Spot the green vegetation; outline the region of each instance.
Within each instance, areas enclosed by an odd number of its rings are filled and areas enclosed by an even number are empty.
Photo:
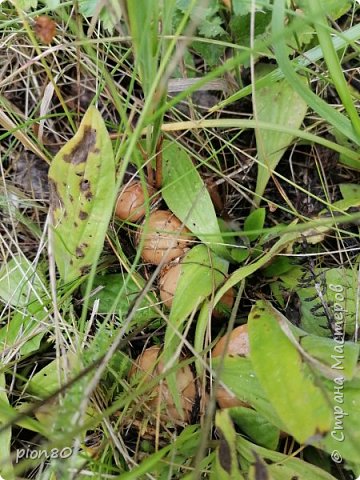
[[[0,2],[0,355],[0,477],[6,479],[220,479],[357,479],[360,473],[359,251],[360,192],[359,49],[359,2],[355,0],[96,0],[17,0]]]

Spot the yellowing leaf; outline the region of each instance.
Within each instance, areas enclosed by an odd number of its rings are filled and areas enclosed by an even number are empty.
[[[111,141],[103,120],[101,116],[95,107],[90,107],[84,116],[77,133],[58,153],[53,160],[49,173],[49,178],[51,189],[51,207],[53,216],[54,242],[54,251],[55,259],[60,275],[64,282],[70,282],[88,271],[93,263],[97,262],[99,255],[102,250],[106,232],[113,208],[115,189],[115,167]]]

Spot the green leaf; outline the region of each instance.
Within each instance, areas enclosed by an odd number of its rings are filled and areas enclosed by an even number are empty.
[[[38,0],[18,0],[17,6],[22,10],[27,11],[31,9],[32,8],[36,9],[38,2]]]
[[[256,376],[251,362],[249,358],[224,356],[220,378],[221,382],[240,400],[249,405],[256,411],[273,425],[280,429],[285,430],[285,426],[269,401],[265,392]],[[221,359],[213,357],[212,362],[213,369],[216,370]]]
[[[232,4],[233,10],[234,15],[245,15],[251,12],[253,2],[250,0],[232,0]],[[270,5],[270,0],[261,0],[263,1],[259,1],[255,2],[256,7],[259,8],[265,8]]]
[[[163,151],[163,187],[162,192],[164,200],[169,208],[187,227],[187,228],[219,255],[223,255],[226,259],[229,255],[223,244],[223,240],[216,215],[215,210],[208,192],[201,177],[186,151],[179,143],[173,142],[164,142]]]
[[[247,235],[250,242],[256,240],[260,235],[260,233],[247,233],[248,232],[259,230],[262,230],[264,225],[265,220],[266,212],[265,208],[258,208],[250,213],[248,217],[245,219],[244,226],[244,231]]]
[[[216,478],[220,480],[244,480],[244,479],[239,470],[236,448],[236,435],[235,430],[228,412],[224,410],[222,411],[217,411],[215,419],[215,424],[217,432],[220,438],[217,450],[216,460],[215,464]]]
[[[333,476],[323,470],[300,459],[293,456],[270,450],[254,444],[239,435],[237,438],[237,447],[239,454],[241,464],[246,472],[248,467],[255,463],[258,457],[257,456],[265,460],[270,478],[274,480],[287,480],[291,479],[302,480],[336,480]]]
[[[49,302],[48,296],[46,292],[46,282],[45,278],[40,271],[35,269],[31,262],[21,255],[15,255],[11,260],[3,265],[0,271],[0,297],[4,303],[9,304],[16,308],[17,310],[6,324],[0,328],[0,347],[3,352],[9,351],[10,354],[9,359],[14,355],[10,352],[11,347],[15,347],[19,350],[21,357],[25,356],[38,349],[42,338],[46,331],[42,322],[49,315],[46,307]]]
[[[317,113],[325,120],[332,125],[346,137],[358,145],[360,144],[360,140],[353,128],[348,118],[329,105],[317,95],[311,91],[309,87],[304,85],[300,78],[296,73],[288,57],[286,40],[283,35],[285,18],[285,0],[274,0],[272,23],[272,30],[274,37],[274,49],[277,61],[279,66],[289,83],[312,109]]]
[[[176,360],[177,356],[176,352],[181,341],[179,337],[183,332],[188,316],[201,305],[205,298],[215,291],[224,280],[228,266],[228,262],[212,253],[205,245],[197,245],[187,253],[181,263],[181,271],[174,297],[165,336],[164,355],[164,361],[173,364]],[[178,394],[176,388],[176,372],[172,372],[167,378],[169,388],[179,409]]]
[[[354,152],[358,152],[358,147],[357,143],[353,141],[335,128],[334,128],[332,132],[338,144],[346,147],[349,151]],[[345,153],[341,153],[339,157],[339,163],[348,167],[355,170],[360,171],[360,162],[358,158],[352,158]]]
[[[145,285],[145,281],[138,275],[133,278],[126,274],[108,274],[104,275],[96,275],[92,284],[92,290],[97,293],[90,294],[89,305],[90,310],[93,306],[95,301],[99,299],[98,313],[106,314],[111,313],[117,314],[122,318],[124,318],[132,305],[140,294]],[[151,294],[151,301],[145,298],[135,314],[134,323],[142,323],[152,319],[158,317],[157,313],[152,307],[156,302],[156,297]],[[87,286],[83,284],[81,289],[84,294]]]
[[[85,114],[77,133],[58,153],[53,160],[49,172],[49,178],[51,189],[51,207],[53,218],[53,244],[55,259],[61,277],[64,282],[70,282],[87,272],[98,259],[103,247],[106,232],[112,213],[115,196],[115,166],[111,142],[102,117],[95,107],[90,107]]]
[[[353,202],[353,206],[359,205],[360,203],[360,185],[356,184],[340,184],[339,186],[341,194],[344,200],[348,200]]]
[[[250,254],[250,250],[248,248],[244,247],[245,248],[239,248],[235,247],[231,249],[231,256],[234,261],[238,263],[242,263],[248,258]]]
[[[301,288],[297,288],[296,292],[300,299],[301,304],[301,327],[308,332],[323,336],[329,335],[329,327],[328,323],[330,318],[334,330],[339,334],[342,330],[351,336],[355,333],[358,289],[357,271],[344,268],[322,269],[315,269],[316,279],[308,275],[301,279],[301,285],[307,284],[311,286]]]
[[[68,381],[70,380],[71,376],[75,376],[76,374],[78,363],[76,355],[74,353],[68,352],[66,355],[52,361],[33,376],[32,377],[27,384],[27,392],[42,399],[43,399],[52,394]]]
[[[302,356],[289,338],[285,335],[278,322],[276,309],[270,308],[268,303],[260,300],[251,310],[248,321],[250,345],[250,356],[257,377],[277,413],[286,426],[285,430],[290,433],[301,443],[308,441],[316,435],[324,435],[329,431],[332,421],[331,411],[322,390],[315,384],[309,369],[303,362]]]
[[[251,33],[252,29],[251,24],[251,14],[244,15],[232,16],[229,25],[235,43],[244,47],[250,48],[251,40]],[[271,12],[267,11],[257,11],[255,15],[254,36],[257,40],[261,40],[265,41],[270,38],[270,31],[269,26],[271,19]],[[259,46],[254,53],[255,59],[261,56],[268,56],[272,53],[268,47],[263,47],[259,45]],[[247,61],[243,64],[248,67],[249,61]]]
[[[46,332],[46,327],[44,327],[42,323],[48,314],[38,302],[36,302],[29,306],[26,313],[18,312],[14,314],[8,324],[4,326],[0,329],[0,349],[3,353],[4,357],[3,361],[6,362],[5,357],[5,352],[9,350],[10,356],[11,359],[14,352],[10,352],[12,348],[19,348],[20,357],[26,356],[33,352],[38,350],[42,339]]]
[[[13,480],[15,477],[13,466],[11,459],[12,429],[9,427],[1,431],[0,436],[0,477],[9,480]],[[0,377],[0,401],[9,407],[9,401],[6,392],[7,390],[5,378],[5,374],[1,372]],[[10,417],[3,422],[1,418],[0,425],[5,422],[10,420]]]
[[[251,439],[261,446],[274,450],[276,449],[279,442],[279,438],[280,430],[259,413],[251,408],[240,406],[242,407],[234,407],[229,409],[230,416],[240,429]]]
[[[0,298],[6,303],[18,308],[27,306],[32,302],[36,300],[43,295],[45,280],[42,274],[37,271],[29,260],[25,257],[21,255],[16,255],[8,262],[3,264],[0,270]]]
[[[297,129],[301,126],[307,110],[307,104],[303,99],[292,87],[285,79],[260,89],[256,90],[256,99],[257,119],[261,122],[266,122],[277,125],[289,126]],[[267,130],[256,129],[255,131],[259,162],[255,195],[255,200],[258,205],[271,175],[282,157],[284,153],[294,139],[292,135],[280,132],[271,132]],[[257,67],[257,78],[267,74],[272,67],[261,65]],[[306,79],[299,76],[299,80],[306,85]]]
[[[342,374],[342,370],[338,370],[339,374],[336,380],[326,382],[325,386],[327,395],[330,400],[333,416],[333,421],[330,433],[326,437],[315,444],[329,453],[337,452],[346,460],[359,463],[360,439],[360,418],[359,414],[360,408],[360,383],[358,379],[350,382],[346,382]]]
[[[320,0],[319,2],[323,9],[326,13],[329,18],[336,20],[349,11],[352,5],[352,0]],[[297,0],[298,9],[299,8],[303,10],[306,9],[307,4],[307,0]]]
[[[54,10],[60,6],[60,0],[46,0],[45,3],[48,8],[52,10]]]

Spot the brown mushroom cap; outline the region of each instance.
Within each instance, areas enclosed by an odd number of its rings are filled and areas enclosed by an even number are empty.
[[[173,300],[181,272],[181,263],[174,264],[176,265],[165,266],[162,270],[160,274],[160,279],[159,283],[160,289],[160,297],[165,306],[171,308]]]
[[[233,355],[248,356],[250,350],[248,334],[248,330],[247,323],[236,328],[230,332],[227,348],[225,355]],[[227,335],[225,334],[217,343],[212,351],[212,356],[217,357],[223,355],[223,354],[227,340]]]
[[[234,355],[248,356],[250,350],[247,323],[236,328],[231,332],[227,349],[225,355]],[[217,388],[216,396],[217,401],[221,409],[240,406],[249,406],[229,393],[221,386]],[[227,335],[223,335],[217,343],[212,351],[212,357],[218,357],[224,354],[225,345],[227,340]]]
[[[151,394],[145,403],[154,413],[155,417],[158,407],[160,401],[161,417],[165,422],[169,420],[177,424],[190,422],[191,414],[196,398],[196,389],[194,376],[189,366],[184,366],[176,371],[177,388],[181,401],[183,411],[181,415],[177,410],[165,380],[159,383],[153,390]],[[163,361],[157,361],[160,351],[160,347],[155,346],[147,349],[137,358],[129,373],[129,380],[135,373],[144,372],[141,376],[141,380],[144,384],[148,383],[161,374],[164,369]]]
[[[141,256],[144,261],[156,265],[162,262],[167,263],[182,255],[188,245],[189,235],[182,235],[190,231],[183,226],[179,219],[168,210],[158,210],[151,213],[149,218]],[[138,236],[138,242],[142,232]]]
[[[135,222],[144,216],[146,211],[144,190],[140,181],[133,181],[122,188],[118,197],[115,209],[115,215],[120,219]],[[148,195],[151,196],[155,193],[155,188],[148,186]]]

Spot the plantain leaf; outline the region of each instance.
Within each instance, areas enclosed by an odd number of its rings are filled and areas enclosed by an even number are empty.
[[[64,282],[70,282],[87,272],[93,264],[97,262],[102,249],[106,232],[113,208],[115,191],[115,167],[111,141],[101,116],[95,107],[90,107],[85,114],[77,133],[58,153],[53,160],[49,172],[49,178],[51,189],[51,208],[53,216],[54,238],[54,256],[61,277]]]
[[[325,435],[330,429],[332,421],[332,413],[328,402],[321,389],[316,385],[309,368],[303,361],[301,354],[284,332],[276,315],[276,310],[272,308],[264,301],[258,301],[250,312],[248,324],[250,344],[250,355],[256,376],[277,413],[286,426],[286,431],[290,433],[301,443],[308,441],[318,435]]]
[[[301,125],[307,110],[307,104],[304,100],[292,87],[286,80],[281,80],[276,83],[271,84],[260,89],[256,90],[256,97],[257,119],[261,122],[267,122],[276,125],[283,125],[298,129]],[[255,133],[256,138],[259,162],[255,195],[255,202],[259,204],[271,175],[283,155],[285,151],[294,139],[292,135],[280,132],[272,132],[268,130],[262,130],[256,129]],[[273,69],[267,65],[259,65],[257,69],[257,77],[261,77],[265,74],[269,73],[269,68]],[[305,78],[299,76],[299,81],[306,82]]]
[[[226,258],[230,258],[227,250],[223,244],[224,242],[220,230],[214,207],[209,194],[196,168],[190,158],[188,154],[178,143],[164,142],[163,155],[163,167],[162,171],[163,175],[163,197],[170,210],[186,225],[189,230],[212,249],[217,254]]]

